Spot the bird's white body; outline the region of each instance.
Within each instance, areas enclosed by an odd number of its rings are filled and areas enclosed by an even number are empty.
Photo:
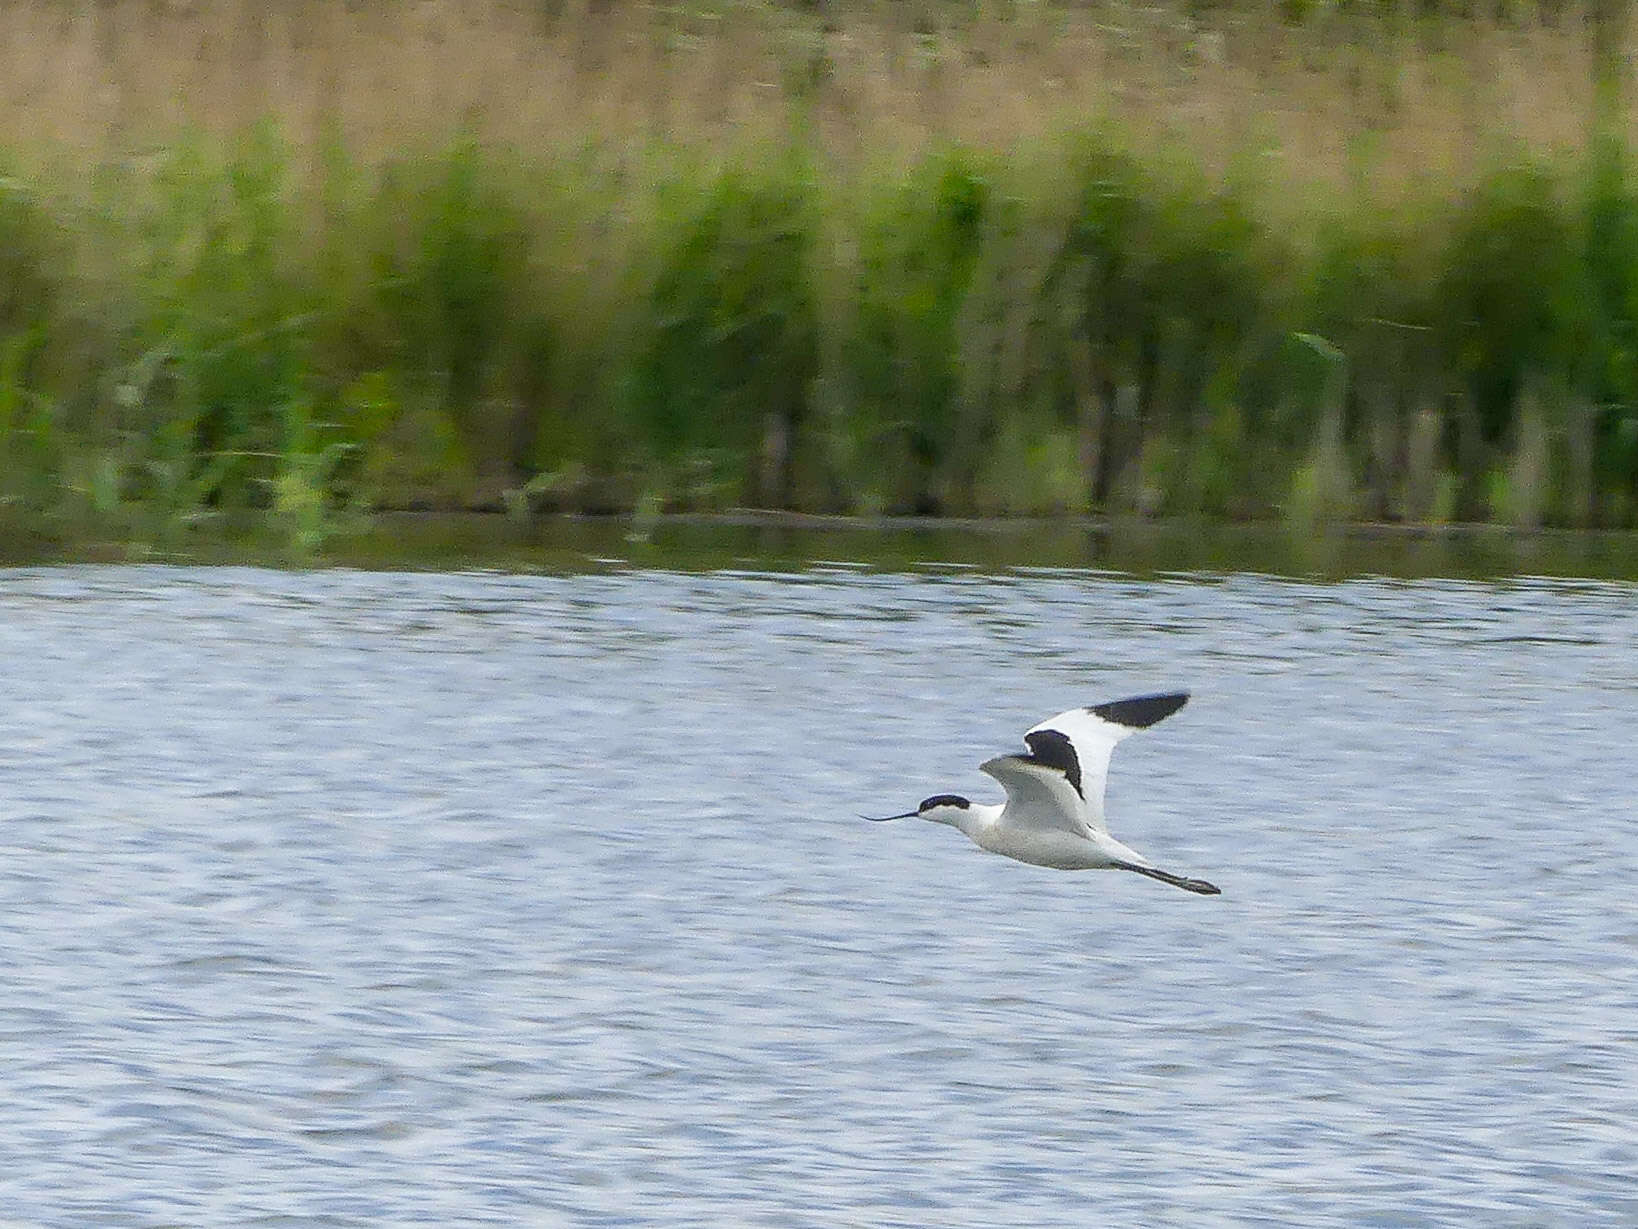
[[[1017,810],[1009,819],[1006,804],[972,804],[964,814],[948,821],[986,851],[1028,863],[1061,870],[1110,869],[1122,861],[1147,866],[1147,858],[1107,835],[1094,832],[1085,835],[1041,829],[1020,821]]]
[[[1105,785],[1111,754],[1119,741],[1173,713],[1187,701],[1186,692],[1136,697],[1061,713],[1031,728],[1024,736],[1030,754],[999,756],[984,763],[981,768],[1004,786],[1008,800],[1003,804],[977,804],[957,795],[938,795],[925,800],[916,811],[884,819],[919,817],[956,827],[983,849],[1019,861],[1057,869],[1125,869],[1201,894],[1217,894],[1219,889],[1202,880],[1185,878],[1157,869],[1144,856],[1110,836],[1104,816]]]

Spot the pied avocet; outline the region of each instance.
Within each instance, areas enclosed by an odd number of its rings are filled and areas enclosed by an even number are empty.
[[[957,794],[937,794],[922,801],[915,811],[884,817],[863,816],[875,822],[917,817],[956,827],[983,849],[1024,862],[1059,869],[1117,869],[1131,871],[1198,894],[1215,895],[1221,890],[1205,880],[1176,875],[1153,866],[1147,858],[1110,836],[1104,815],[1105,784],[1111,755],[1118,742],[1178,711],[1189,699],[1186,691],[1133,697],[1063,712],[1032,727],[1023,737],[1030,753],[992,758],[980,767],[1004,786],[1008,798],[1004,804],[975,803]]]

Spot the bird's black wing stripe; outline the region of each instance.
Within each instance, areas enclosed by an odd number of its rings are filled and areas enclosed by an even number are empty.
[[[1076,793],[1084,799],[1081,782],[1081,769],[1073,744],[1068,736],[1057,730],[1047,729],[1027,734],[1024,739],[1032,754],[1027,757],[1019,757],[1022,762],[1036,764],[1063,772]]]
[[[1136,729],[1147,728],[1175,712],[1185,704],[1189,697],[1188,692],[1179,692],[1133,697],[1089,707],[1088,711],[1102,719]]]

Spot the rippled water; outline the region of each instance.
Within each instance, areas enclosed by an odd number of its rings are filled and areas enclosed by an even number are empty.
[[[1356,582],[817,568],[780,575],[621,570],[557,576],[318,573],[114,567],[0,571],[0,1214],[21,1223],[774,1225],[1638,1224],[1638,587],[1615,582]],[[984,855],[948,828],[853,818],[944,790],[993,795],[976,763],[1061,707],[1175,685],[1194,689],[1193,704],[1118,752],[1109,796],[1115,831],[1167,867],[1212,878],[1225,894],[1202,899],[1129,874],[1051,872]]]

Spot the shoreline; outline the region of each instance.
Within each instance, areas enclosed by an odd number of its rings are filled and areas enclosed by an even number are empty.
[[[1299,579],[1339,580],[1372,577],[1508,580],[1535,576],[1638,583],[1638,530],[1519,529],[1481,523],[1426,525],[1354,522],[1298,528],[1284,522],[1106,518],[855,517],[743,509],[721,512],[633,515],[544,514],[524,519],[494,511],[395,511],[353,520],[315,542],[297,543],[271,518],[239,515],[203,519],[147,537],[125,537],[36,526],[24,539],[13,533],[0,547],[0,568],[145,563],[321,569],[547,572],[568,574],[633,569],[804,571],[830,565],[892,572],[951,569],[998,575],[1035,570],[1129,574],[1133,576],[1267,574]]]

